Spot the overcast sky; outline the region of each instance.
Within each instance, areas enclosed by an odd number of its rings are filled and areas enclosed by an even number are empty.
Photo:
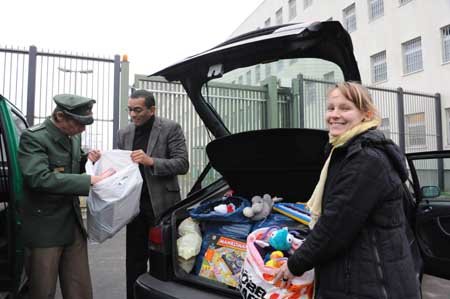
[[[10,46],[25,48],[34,45],[40,50],[58,51],[109,57],[115,54],[128,54],[131,74],[135,73],[147,75],[189,56],[210,48],[224,41],[257,7],[264,0],[128,0],[124,1],[110,0],[25,0],[2,0],[0,6],[2,13],[0,31],[0,47]]]

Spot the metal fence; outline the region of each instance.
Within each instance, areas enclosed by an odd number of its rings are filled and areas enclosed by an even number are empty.
[[[117,55],[112,58],[106,58],[76,55],[71,53],[57,53],[46,51],[38,51],[34,45],[26,49],[0,48],[0,92],[21,110],[25,114],[30,125],[42,122],[52,111],[55,105],[52,98],[55,94],[70,93],[94,98],[97,102],[93,110],[95,121],[93,125],[89,126],[83,134],[83,146],[86,148],[111,149],[115,143],[116,133],[118,129],[119,116],[120,57]]]
[[[324,117],[326,109],[326,93],[335,83],[311,78],[304,78],[300,75],[297,80],[293,80],[291,87],[279,87],[275,77],[269,78],[258,87],[235,84],[219,83],[208,83],[207,90],[203,90],[202,94],[221,116],[228,129],[233,133],[275,127],[296,127],[322,129],[326,128]],[[440,102],[439,94],[433,95],[410,92],[400,89],[385,89],[367,86],[379,111],[382,121],[380,128],[386,136],[394,140],[406,152],[442,149],[442,134]],[[181,84],[176,82],[169,83],[162,78],[140,76],[136,75],[134,87],[148,90],[154,93],[157,99],[158,115],[172,119],[180,123],[185,133],[191,165],[189,173],[181,178],[182,193],[186,194],[200,173],[208,163],[205,150],[207,143],[213,139],[206,129],[190,103],[188,97]]]

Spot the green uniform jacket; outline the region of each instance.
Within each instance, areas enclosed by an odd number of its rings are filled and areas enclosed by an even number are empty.
[[[33,127],[23,132],[20,141],[18,158],[24,179],[26,195],[21,207],[21,212],[23,223],[22,229],[25,245],[31,248],[40,247],[57,247],[71,244],[74,240],[74,234],[76,225],[80,226],[85,236],[87,236],[82,220],[78,195],[88,195],[90,187],[90,176],[80,173],[82,163],[86,161],[86,156],[81,149],[81,135],[77,135],[70,138],[58,129],[48,117],[42,124]]]

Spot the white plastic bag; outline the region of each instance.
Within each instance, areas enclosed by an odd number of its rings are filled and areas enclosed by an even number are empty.
[[[139,212],[140,198],[143,181],[140,173],[138,164],[133,162],[130,157],[131,151],[115,150],[102,152],[100,159],[94,164],[89,159],[86,165],[86,173],[92,175],[98,175],[109,168],[113,168],[117,173],[92,186],[87,201],[87,225],[89,240],[100,243],[113,236],[136,216]]]

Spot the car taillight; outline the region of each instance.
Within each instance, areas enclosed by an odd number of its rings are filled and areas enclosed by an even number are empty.
[[[162,228],[161,226],[157,226],[149,229],[149,241],[155,245],[159,245],[163,244],[163,237]]]

